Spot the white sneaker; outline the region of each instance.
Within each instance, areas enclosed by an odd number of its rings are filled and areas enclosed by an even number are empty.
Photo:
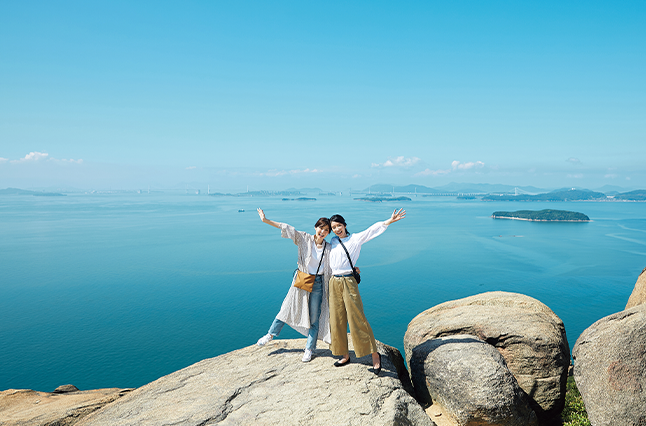
[[[269,334],[266,335],[262,337],[257,341],[257,345],[259,346],[263,346],[265,345],[273,339],[273,335]]]
[[[302,362],[308,362],[311,360],[312,356],[312,350],[308,349],[305,349],[304,354],[302,360]]]

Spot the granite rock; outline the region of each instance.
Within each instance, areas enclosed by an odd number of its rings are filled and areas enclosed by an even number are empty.
[[[590,422],[595,426],[641,426],[646,424],[646,304],[641,304],[629,309],[603,318],[593,324],[583,332],[577,340],[573,349],[574,367],[574,378],[583,399]]]
[[[391,357],[395,349],[379,344],[382,357],[382,370],[380,376],[373,374],[371,356],[356,359],[351,345],[351,364],[340,368],[333,367],[335,359],[328,349],[317,349],[310,363],[301,362],[305,339],[285,340],[275,339],[262,348],[254,345],[202,361],[166,376],[135,390],[99,411],[81,420],[78,425],[88,426],[105,425],[245,425],[435,425],[423,409],[405,389],[399,378],[397,368]]]
[[[44,425],[67,426],[76,424],[83,417],[101,408],[128,393],[131,389],[122,389],[112,388],[83,391],[71,391],[51,393],[24,389],[20,390],[11,389],[0,392],[0,426]],[[70,385],[66,385],[66,389],[71,389]]]
[[[509,369],[528,396],[530,405],[541,421],[550,419],[559,415],[563,408],[565,399],[567,375],[570,357],[568,344],[563,323],[548,307],[536,299],[520,294],[504,292],[490,292],[443,303],[423,312],[413,319],[409,325],[403,341],[409,367],[414,348],[432,339],[461,334],[473,335],[495,347],[503,357]]]
[[[536,415],[529,405],[527,395],[520,388],[515,378],[508,368],[502,356],[494,347],[472,335],[453,335],[429,340],[413,348],[410,366],[419,400],[428,405],[432,403],[439,404],[441,411],[446,412],[455,425],[463,426],[478,425],[518,426],[538,425]]]
[[[646,302],[646,268],[644,268],[638,278],[630,297],[629,298],[625,309],[629,309],[635,306],[642,304]]]

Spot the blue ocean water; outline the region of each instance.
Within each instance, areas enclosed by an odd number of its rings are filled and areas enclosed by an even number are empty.
[[[349,197],[323,197],[311,202],[283,201],[279,198],[233,198],[162,194],[81,194],[62,197],[0,196],[0,390],[24,387],[48,392],[62,384],[72,383],[82,389],[109,387],[137,387],[196,362],[252,344],[267,331],[287,291],[296,262],[296,246],[281,237],[278,230],[260,222],[254,208],[262,207],[270,219],[289,223],[301,230],[311,231],[318,217],[343,214],[351,231],[361,231],[376,221],[388,218],[395,205],[354,201]],[[403,337],[409,322],[419,313],[439,303],[488,291],[501,290],[527,294],[547,304],[564,322],[571,348],[581,332],[596,320],[623,309],[641,270],[646,266],[646,203],[491,203],[447,197],[419,197],[401,204],[408,212],[406,219],[391,226],[383,235],[364,245],[359,263],[362,270],[361,290],[366,313],[377,339],[403,350]],[[493,211],[547,208],[580,211],[591,217],[591,223],[544,223],[490,219]],[[280,338],[301,337],[286,327]]]

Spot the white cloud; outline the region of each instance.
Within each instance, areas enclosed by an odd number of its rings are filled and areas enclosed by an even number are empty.
[[[8,159],[0,157],[0,163],[1,163],[9,161]]]
[[[30,153],[25,156],[25,157],[18,160],[12,160],[11,163],[32,162],[48,159],[49,155],[48,153],[34,152],[30,152]]]
[[[618,176],[619,175],[615,174],[609,173],[611,174],[607,174],[603,177],[608,178],[614,179],[618,177]]]
[[[570,178],[579,179],[583,178],[583,174],[569,174],[565,177]]]
[[[187,169],[185,170],[190,170],[198,168],[195,166],[190,166],[185,168]]]
[[[59,163],[67,163],[82,164],[84,160],[80,159],[63,159],[59,160],[55,158],[50,157],[48,153],[36,152],[31,152],[24,157],[17,160],[11,160],[10,163],[32,163],[44,161],[51,161]],[[3,159],[0,159],[1,163]],[[3,160],[7,161],[6,159]]]
[[[484,162],[478,161],[474,162],[460,163],[462,162],[456,160],[451,163],[453,170],[467,170],[477,168],[481,168],[485,166]]]
[[[571,157],[566,160],[566,161],[571,163],[574,164],[580,164],[581,162],[578,158],[572,157]]]
[[[399,157],[392,158],[392,157],[383,163],[371,163],[371,167],[375,168],[390,167],[410,167],[414,165],[420,161],[420,159],[416,157],[406,158],[403,156],[397,156]]]

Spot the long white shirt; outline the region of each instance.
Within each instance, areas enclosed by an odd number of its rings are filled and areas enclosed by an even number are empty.
[[[294,281],[292,277],[289,289],[276,318],[284,322],[306,337],[310,329],[309,304],[310,293],[299,288],[293,286]],[[313,235],[300,231],[285,223],[278,223],[281,230],[281,237],[293,240],[298,247],[298,256],[297,261],[298,269],[304,272],[308,271],[314,260],[316,263],[315,272],[319,259]],[[318,340],[322,340],[327,343],[331,343],[329,320],[328,284],[331,274],[329,263],[330,244],[326,244],[324,257],[319,274],[323,274],[323,295],[319,320]]]
[[[352,265],[355,265],[359,258],[362,244],[363,244],[380,235],[389,227],[383,222],[378,222],[363,231],[358,233],[351,233],[348,237],[341,239],[349,253],[352,260]],[[331,238],[331,249],[329,257],[330,266],[334,275],[343,275],[351,273],[352,269],[345,251],[341,245],[338,237]]]

